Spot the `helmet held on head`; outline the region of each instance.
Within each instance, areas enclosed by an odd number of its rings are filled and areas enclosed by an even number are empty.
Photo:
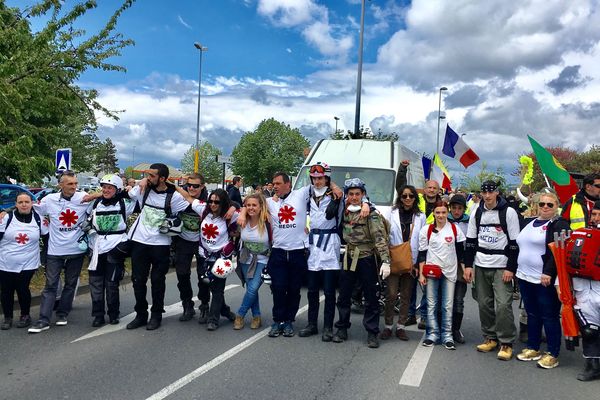
[[[331,177],[331,169],[330,167],[327,163],[319,161],[311,166],[309,170],[309,175],[312,177]]]
[[[107,174],[102,177],[100,181],[100,185],[104,184],[108,184],[113,186],[119,191],[123,189],[123,183],[121,177],[115,174]]]
[[[350,178],[352,179],[347,179],[344,183],[344,194],[348,194],[348,190],[357,188],[359,189],[366,195],[367,191],[365,183],[359,178]]]

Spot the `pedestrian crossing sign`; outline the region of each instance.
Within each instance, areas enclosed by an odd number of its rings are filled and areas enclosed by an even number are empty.
[[[55,164],[57,172],[63,172],[71,169],[71,162],[72,148],[64,148],[62,149],[57,149],[56,152]]]

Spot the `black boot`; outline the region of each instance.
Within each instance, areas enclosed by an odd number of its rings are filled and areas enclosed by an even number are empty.
[[[160,327],[161,326],[162,318],[162,314],[160,313],[152,313],[149,321],[146,327],[147,330],[154,330]]]
[[[142,314],[138,313],[133,321],[132,321],[125,327],[128,329],[136,329],[147,324],[148,315],[146,314]]]
[[[179,317],[179,321],[183,322],[191,320],[195,314],[194,306],[193,303],[192,304],[188,304],[184,306],[183,314]]]
[[[336,332],[332,339],[333,342],[337,343],[341,343],[348,339],[348,335],[347,330],[346,328],[339,328]]]
[[[454,342],[457,343],[464,344],[465,342],[464,336],[461,331],[460,329],[462,324],[463,314],[464,313],[455,313],[453,314],[452,325],[452,333]]]
[[[208,304],[201,304],[199,308],[199,316],[198,323],[201,324],[206,324],[208,320],[208,316],[209,306]]]
[[[310,323],[307,326],[299,331],[299,336],[302,337],[308,337],[313,335],[318,334],[318,329],[316,324]]]
[[[92,327],[100,327],[104,325],[105,324],[105,320],[104,316],[96,316],[93,321],[92,323]]]
[[[600,378],[600,359],[596,359],[586,358],[585,363],[584,369],[581,373],[577,375],[577,379],[581,381],[591,381]]]
[[[331,342],[333,338],[333,332],[332,328],[325,328],[323,329],[322,340],[324,342]]]

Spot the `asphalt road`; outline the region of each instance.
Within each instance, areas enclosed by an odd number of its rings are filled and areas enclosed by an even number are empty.
[[[133,291],[130,284],[123,285],[121,295],[122,322],[117,326],[107,326],[97,329],[91,327],[89,293],[76,296],[68,326],[52,328],[35,336],[17,328],[0,332],[0,399],[236,399],[410,399],[596,399],[600,390],[600,382],[580,383],[574,378],[582,366],[581,351],[561,353],[559,368],[544,371],[531,363],[497,360],[494,353],[478,354],[473,347],[481,340],[475,303],[468,297],[464,328],[467,344],[458,346],[457,351],[449,351],[440,346],[425,348],[420,345],[422,331],[412,329],[409,342],[396,340],[382,341],[379,349],[366,348],[366,335],[359,315],[353,314],[349,340],[343,344],[323,343],[319,335],[308,338],[266,338],[272,303],[268,286],[261,288],[261,303],[265,324],[262,329],[233,331],[231,322],[222,319],[220,330],[209,332],[195,320],[183,323],[177,320],[180,311],[175,275],[169,274],[167,280],[166,304],[169,312],[159,330],[124,330],[133,308]],[[236,310],[244,294],[237,277],[231,277],[226,295],[227,302]],[[297,329],[306,324],[306,308],[297,318]],[[518,342],[514,349],[519,350],[524,346]],[[304,293],[301,307],[307,303]],[[38,311],[36,306],[32,311],[35,317]]]

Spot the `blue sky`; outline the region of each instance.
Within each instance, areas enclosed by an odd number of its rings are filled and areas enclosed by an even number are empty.
[[[530,150],[526,137],[529,133],[545,146],[561,145],[582,151],[600,142],[600,101],[600,18],[598,0],[524,0],[519,2],[463,0],[419,0],[411,1],[372,0],[366,2],[364,67],[361,124],[385,133],[396,132],[403,144],[416,151],[431,153],[435,150],[439,86],[449,87],[442,97],[442,139],[446,120],[492,169],[501,166],[510,174],[518,165],[518,155]],[[261,120],[272,117],[296,127],[313,143],[333,132],[337,115],[340,129],[353,129],[360,0],[183,0],[179,1],[139,0],[120,18],[117,30],[137,42],[114,62],[127,67],[127,73],[89,71],[81,77],[80,85],[99,89],[101,103],[110,109],[125,109],[118,123],[100,116],[99,137],[110,137],[116,145],[121,167],[131,164],[135,145],[135,162],[163,161],[178,166],[184,152],[195,142],[198,52],[192,45],[197,41],[210,49],[203,54],[201,136],[228,154],[244,132],[254,130]],[[119,5],[117,0],[104,0],[77,25],[91,32],[96,32]],[[451,171],[458,176],[462,169],[454,160],[445,159]],[[10,0],[11,6],[32,3]],[[468,170],[477,172],[480,162]],[[66,0],[66,8],[75,2]]]

